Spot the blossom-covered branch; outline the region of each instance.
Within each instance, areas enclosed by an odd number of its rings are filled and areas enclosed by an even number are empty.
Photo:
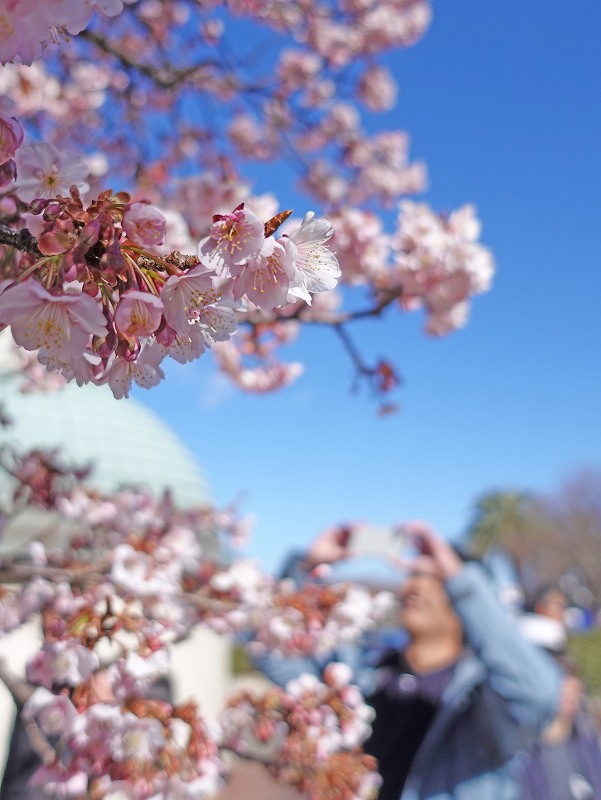
[[[51,794],[67,792],[115,800],[117,789],[138,800],[166,798],[179,787],[191,798],[212,797],[223,783],[228,771],[219,754],[222,748],[264,761],[276,778],[322,799],[325,776],[339,771],[343,797],[369,798],[378,781],[375,763],[360,753],[360,744],[369,731],[370,712],[342,666],[328,668],[321,682],[308,677],[262,697],[244,693],[232,698],[221,720],[209,720],[190,702],[176,705],[155,695],[154,683],[169,671],[168,646],[185,637],[199,624],[219,633],[252,632],[254,648],[287,655],[312,652],[325,653],[340,641],[353,641],[384,618],[390,610],[391,594],[344,585],[310,584],[303,589],[263,574],[253,562],[226,558],[215,537],[236,536],[243,522],[227,512],[205,507],[181,511],[166,497],[156,500],[147,493],[129,488],[106,497],[80,484],[81,471],[62,465],[55,455],[37,452],[13,457],[16,484],[13,504],[0,530],[5,540],[15,540],[15,526],[26,517],[29,546],[16,544],[16,554],[0,563],[0,631],[8,634],[35,615],[42,620],[43,645],[28,663],[25,681],[14,679],[5,668],[0,674],[24,708],[24,720],[38,738],[45,761],[32,780]],[[36,541],[36,509],[44,511],[44,524]],[[306,743],[309,719],[314,745]]]
[[[471,205],[444,216],[404,198],[426,189],[425,165],[411,161],[406,132],[379,130],[370,117],[395,106],[397,85],[382,57],[390,48],[412,46],[427,30],[432,13],[427,0],[348,3],[344,0],[320,0],[309,7],[292,0],[261,4],[200,4],[185,0],[128,4],[115,0],[93,3],[76,0],[37,13],[31,0],[20,0],[2,12],[7,35],[0,48],[0,75],[0,261],[4,278],[25,283],[11,299],[47,307],[49,297],[32,290],[35,280],[54,297],[68,291],[69,300],[51,304],[65,319],[80,315],[75,338],[88,343],[67,353],[40,348],[43,367],[79,381],[109,382],[118,396],[126,394],[132,380],[148,388],[162,380],[162,357],[190,360],[216,345],[217,364],[244,390],[264,392],[282,387],[302,374],[302,364],[281,362],[279,352],[309,321],[335,326],[377,314],[388,304],[401,311],[425,308],[427,333],[441,336],[466,323],[470,297],[489,289],[494,268],[491,254],[478,243],[479,223]],[[263,223],[279,215],[273,195],[254,195],[243,175],[247,160],[278,167],[292,162],[304,190],[333,226],[329,244],[341,267],[321,261],[319,281],[297,266],[290,242],[300,221],[290,222],[284,236],[268,235],[246,264],[211,259],[210,247],[218,249],[214,216],[231,217],[242,207]],[[182,334],[159,312],[164,284],[201,267],[221,297]],[[113,313],[119,304],[121,321],[132,301],[150,328],[133,335],[114,326]],[[341,338],[359,376],[373,374],[376,367],[362,368],[358,341],[346,329]],[[389,233],[377,209],[399,207],[396,227]],[[249,321],[256,327],[252,333],[234,336],[234,327]],[[217,334],[198,319],[219,317]],[[376,393],[384,398],[396,381],[384,381]],[[78,291],[100,307],[102,320],[87,300],[75,300]],[[14,330],[11,308],[0,319]],[[392,358],[385,353],[381,359],[396,374]],[[29,336],[26,346],[33,350],[40,337]],[[173,345],[171,329],[185,342]],[[242,18],[246,35],[237,31]]]

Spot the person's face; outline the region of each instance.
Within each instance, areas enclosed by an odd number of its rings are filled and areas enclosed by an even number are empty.
[[[451,605],[443,583],[436,577],[422,573],[411,573],[399,591],[400,609],[400,622],[410,636],[439,634],[451,631],[461,631],[461,624]]]
[[[539,602],[534,610],[540,614],[546,616],[559,622],[564,623],[565,612],[567,607],[567,600],[564,594],[558,590],[550,590]]]

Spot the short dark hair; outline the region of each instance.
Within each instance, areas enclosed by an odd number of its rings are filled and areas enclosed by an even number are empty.
[[[556,583],[547,583],[541,585],[532,593],[528,603],[528,610],[533,611],[540,603],[544,603],[552,592],[556,592],[564,596],[568,601],[568,597],[565,591]]]

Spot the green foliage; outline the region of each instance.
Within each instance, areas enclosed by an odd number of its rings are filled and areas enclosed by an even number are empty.
[[[529,511],[529,495],[521,491],[504,490],[506,491],[491,491],[478,497],[474,506],[473,520],[469,527],[469,534],[473,549],[480,556],[492,550],[510,550],[515,539],[521,539],[523,530],[527,523]]]
[[[601,698],[601,628],[596,628],[588,632],[571,635],[568,644],[568,650],[577,663],[581,671],[588,693]]]

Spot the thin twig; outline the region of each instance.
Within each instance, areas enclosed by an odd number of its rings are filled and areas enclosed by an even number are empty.
[[[339,337],[343,345],[350,357],[357,371],[361,374],[370,377],[374,375],[374,368],[368,366],[363,359],[361,354],[347,330],[342,324],[336,324],[332,327]]]

